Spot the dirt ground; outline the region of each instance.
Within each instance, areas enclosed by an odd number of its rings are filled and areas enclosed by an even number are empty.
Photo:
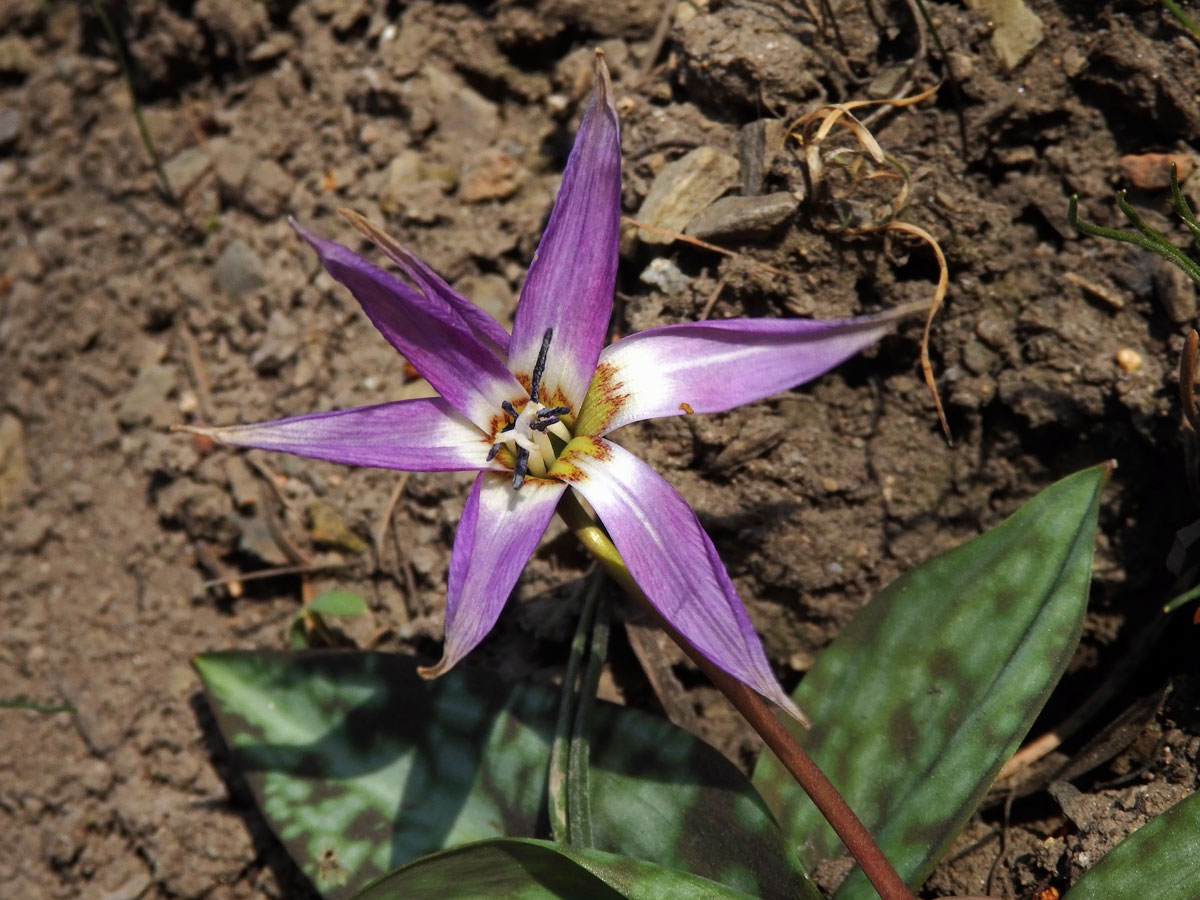
[[[1186,613],[1157,629],[1175,534],[1199,515],[1179,431],[1176,361],[1197,313],[1195,288],[1143,250],[1076,236],[1066,223],[1067,195],[1078,192],[1085,216],[1115,226],[1114,190],[1131,183],[1122,156],[1195,151],[1200,140],[1200,47],[1151,1],[1029,0],[1042,32],[1022,35],[957,2],[927,2],[949,63],[904,2],[832,2],[836,31],[790,0],[391,2],[384,0],[136,0],[106,5],[131,61],[136,92],[175,197],[165,195],[142,143],[112,42],[88,3],[0,0],[0,617],[0,695],[76,712],[0,708],[0,897],[113,899],[309,897],[230,770],[188,658],[211,648],[280,647],[303,594],[343,586],[370,599],[371,616],[346,622],[346,639],[437,656],[449,547],[471,476],[365,471],[270,454],[233,454],[166,430],[171,423],[247,421],[413,396],[424,389],[285,224],[291,213],[322,234],[361,246],[335,209],[347,205],[380,222],[501,321],[509,320],[589,88],[592,48],[607,51],[623,121],[626,213],[633,215],[666,165],[703,145],[736,160],[735,195],[805,194],[774,227],[713,236],[733,257],[690,245],[626,240],[614,328],[619,333],[711,315],[848,315],[929,297],[938,270],[928,248],[897,235],[835,233],[877,212],[879,182],[854,186],[835,174],[814,192],[785,123],[825,102],[915,93],[954,72],[933,100],[869,117],[874,136],[909,172],[912,192],[901,218],[927,229],[945,249],[951,283],[931,351],[955,442],[947,447],[919,372],[920,321],[815,384],[735,413],[634,425],[619,436],[681,489],[711,532],[787,686],[793,684],[857,607],[904,569],[993,525],[1053,479],[1105,458],[1119,461],[1102,510],[1091,612],[1079,656],[1035,732],[1055,727],[1098,690],[1104,701],[1063,747],[1083,771],[1015,802],[1002,841],[1003,805],[979,815],[925,892],[982,894],[994,862],[993,894],[1021,898],[1068,885],[1119,838],[1200,785],[1200,634]],[[554,680],[571,618],[556,614],[587,562],[557,524],[525,573],[500,626],[470,661],[514,678]],[[694,671],[635,629],[618,633],[605,695],[652,708],[658,703],[638,660],[678,686],[700,732],[744,764],[756,745]],[[1146,184],[1130,200],[1183,246],[1162,190]],[[235,580],[274,567],[302,567],[304,574]],[[827,150],[854,142],[836,131]]]

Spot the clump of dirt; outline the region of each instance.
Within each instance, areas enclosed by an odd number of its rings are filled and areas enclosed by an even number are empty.
[[[634,214],[665,167],[701,146],[735,160],[734,195],[805,198],[776,225],[723,240],[735,257],[680,243],[625,242],[614,331],[737,315],[847,315],[928,297],[937,271],[927,248],[896,236],[839,234],[830,223],[857,214],[856,198],[815,192],[786,125],[818,104],[914,92],[954,73],[932,101],[874,116],[872,133],[908,170],[912,193],[903,217],[938,237],[952,281],[931,347],[955,442],[946,445],[918,371],[919,321],[813,385],[733,413],[638,424],[619,436],[680,488],[713,536],[786,684],[795,681],[862,602],[903,570],[990,527],[1051,480],[1104,458],[1120,462],[1103,506],[1092,607],[1082,650],[1043,723],[1051,728],[1131,651],[1149,657],[1068,750],[1100,731],[1129,698],[1173,677],[1177,690],[1126,747],[1072,783],[1014,805],[994,891],[1010,897],[1067,885],[1111,844],[1198,784],[1194,634],[1181,627],[1146,650],[1137,641],[1172,587],[1165,561],[1177,531],[1196,517],[1177,434],[1175,363],[1196,314],[1195,290],[1139,249],[1077,237],[1066,224],[1066,196],[1078,192],[1084,215],[1111,226],[1123,155],[1193,152],[1200,135],[1200,48],[1153,4],[1031,0],[1044,30],[1014,69],[1004,67],[986,18],[952,3],[926,3],[949,55],[944,61],[906,4],[834,4],[836,23],[814,21],[805,2],[592,3],[534,0],[492,5],[371,0],[109,4],[147,126],[173,193],[167,197],[142,145],[113,44],[87,5],[17,0],[0,8],[0,600],[7,627],[0,663],[6,695],[76,712],[4,711],[0,893],[15,897],[210,898],[305,895],[308,890],[261,825],[219,746],[187,660],[203,649],[282,646],[300,596],[335,585],[369,597],[371,616],[346,625],[346,640],[437,654],[449,548],[471,477],[349,469],[284,456],[231,454],[165,429],[177,421],[231,423],[408,397],[427,391],[291,233],[284,216],[366,251],[335,209],[346,205],[381,223],[503,323],[510,318],[588,92],[591,49],[605,48],[623,120],[626,213]],[[501,624],[472,660],[510,678],[555,679],[570,618],[556,615],[587,561],[556,524],[520,582]],[[928,891],[981,894],[1006,820],[994,809],[980,814]],[[756,745],[688,665],[659,647],[659,667],[682,684],[701,733],[743,763]],[[623,637],[604,688],[609,696],[652,707],[657,702]],[[1183,246],[1161,189],[1131,191],[1134,206]]]

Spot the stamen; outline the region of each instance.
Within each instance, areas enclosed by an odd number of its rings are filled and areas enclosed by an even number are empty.
[[[569,412],[569,407],[564,407],[546,408],[538,411],[535,415],[535,421],[529,422],[529,427],[533,430],[540,432],[544,432],[550,427],[559,423],[559,416]]]
[[[532,374],[531,381],[530,398],[532,402],[537,402],[540,383],[544,373],[553,332],[553,328],[547,328],[544,334],[538,356]]]
[[[519,490],[522,486],[528,470],[529,460],[530,454],[528,450],[518,447],[516,452],[516,456],[513,471],[513,477],[512,486],[514,490]]]
[[[503,410],[514,419],[514,423],[518,415],[513,404],[509,400],[504,400],[501,404]]]

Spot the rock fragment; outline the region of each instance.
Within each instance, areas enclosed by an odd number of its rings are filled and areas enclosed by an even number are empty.
[[[37,62],[36,55],[25,39],[17,35],[10,35],[0,39],[0,74],[9,75],[25,76],[31,73],[35,67]]]
[[[1044,27],[1039,17],[1021,0],[965,0],[967,7],[974,10],[987,19],[993,26],[991,44],[1004,70],[1012,71],[1027,58],[1043,39]]]
[[[1178,180],[1182,183],[1188,179],[1196,164],[1190,156],[1181,154],[1145,153],[1143,154],[1129,154],[1121,157],[1118,164],[1122,177],[1138,190],[1163,190],[1170,186],[1171,163],[1175,163]]]
[[[739,165],[735,157],[708,146],[701,146],[664,167],[654,181],[636,216],[643,223],[672,232],[681,232],[695,216],[723,194],[738,184]],[[670,244],[673,238],[640,229],[639,238],[646,244]]]
[[[178,372],[174,366],[148,362],[139,369],[132,385],[118,403],[117,418],[122,427],[131,428],[148,424],[166,425],[173,416],[173,411],[165,400],[177,388]]]
[[[295,181],[279,164],[272,160],[264,160],[253,166],[247,176],[244,193],[245,201],[250,210],[265,219],[272,220],[283,214]]]
[[[256,156],[252,147],[245,143],[223,137],[217,137],[210,140],[208,145],[220,189],[225,196],[231,200],[236,201],[240,199],[248,175],[256,162]]]
[[[459,196],[462,201],[472,203],[510,197],[517,191],[525,179],[526,174],[515,157],[497,148],[489,148],[471,159],[464,168],[459,187]]]
[[[1197,312],[1197,294],[1196,287],[1187,274],[1165,259],[1156,256],[1151,258],[1152,278],[1155,295],[1172,322],[1177,325],[1188,323],[1195,319]]]
[[[657,287],[668,295],[675,295],[683,293],[687,288],[690,282],[690,278],[680,270],[674,262],[665,257],[657,257],[650,262],[638,278],[644,283]]]
[[[222,252],[213,270],[213,283],[215,288],[231,297],[236,298],[253,291],[265,284],[264,266],[258,254],[243,240],[239,238],[230,242]]]
[[[208,171],[213,163],[206,146],[193,146],[180,152],[165,163],[164,170],[172,190],[178,195],[185,195],[196,186]]]
[[[266,375],[275,373],[299,353],[299,329],[291,317],[278,309],[271,312],[263,341],[251,356],[251,364],[259,374]]]
[[[0,151],[8,150],[17,144],[22,135],[24,127],[24,118],[20,110],[12,107],[0,108]]]
[[[30,473],[25,446],[25,435],[22,423],[15,415],[7,414],[0,418],[0,510],[15,505],[30,480]]]
[[[792,193],[779,192],[764,195],[747,197],[733,196],[718,199],[691,219],[686,228],[686,233],[705,240],[728,240],[764,237],[792,216],[799,205]]]

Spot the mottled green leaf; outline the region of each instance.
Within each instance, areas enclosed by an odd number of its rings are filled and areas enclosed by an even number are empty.
[[[306,609],[301,611],[301,615],[308,613],[322,615],[349,616],[357,616],[364,615],[368,608],[364,598],[353,592],[342,590],[328,590],[316,595]]]
[[[901,876],[914,887],[924,880],[970,815],[1043,706],[1077,645],[1086,605],[1099,497],[1110,469],[1101,465],[1070,476],[1041,492],[999,526],[901,576],[864,607],[821,656],[793,696],[814,722],[807,734],[793,730],[874,835]],[[771,755],[763,754],[753,779],[798,847],[807,867],[844,852],[832,831]],[[876,897],[857,869],[838,890],[838,900]]]
[[[1193,793],[1144,825],[1110,851],[1076,883],[1063,900],[1197,900],[1200,896],[1200,793]]]
[[[559,692],[535,685],[503,686],[487,675],[461,667],[434,681],[420,679],[412,659],[386,654],[330,652],[296,653],[213,653],[196,659],[220,727],[268,820],[299,865],[328,897],[341,897],[387,871],[429,853],[488,838],[546,835],[546,782]],[[713,749],[665,720],[608,704],[594,708],[590,777],[594,847],[691,872],[767,898],[820,898],[799,867],[784,836],[745,777]]]
[[[491,840],[427,856],[385,876],[358,894],[353,900],[669,900],[753,900],[752,896],[696,876],[628,857],[536,840]]]

